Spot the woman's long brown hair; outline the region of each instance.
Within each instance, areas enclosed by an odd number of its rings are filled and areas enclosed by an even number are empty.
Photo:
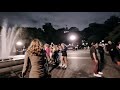
[[[27,50],[28,54],[33,55],[40,55],[41,50],[43,49],[43,45],[42,42],[39,41],[39,39],[36,39],[32,40],[32,41],[30,45]]]

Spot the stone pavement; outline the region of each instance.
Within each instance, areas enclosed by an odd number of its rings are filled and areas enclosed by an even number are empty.
[[[118,66],[118,65],[113,63],[110,57],[111,56],[105,55],[105,59],[106,63],[104,69],[103,68],[104,77],[109,78],[120,78],[120,66]]]
[[[68,51],[68,58],[69,64],[67,69],[66,70],[58,69],[54,69],[52,72],[52,78],[94,78],[93,73],[93,69],[92,71],[93,65],[93,64],[89,54],[89,50],[80,50],[76,51]],[[103,78],[120,78],[120,66],[117,65],[111,62],[110,56],[106,55],[105,56],[105,61],[106,63],[103,70]]]
[[[67,69],[66,70],[54,68],[51,72],[52,78],[96,78],[93,75],[93,68],[92,70],[93,66],[94,66],[90,57],[89,50],[79,50],[77,51],[68,51],[68,62],[69,64]],[[105,63],[106,61],[103,71],[103,78],[120,78],[120,66],[116,65],[117,64],[112,63],[110,56],[106,55],[105,56]],[[5,78],[14,78],[16,75],[15,74],[20,73],[18,72],[12,74],[14,74],[13,76],[8,76],[6,75],[0,77],[3,78],[1,77]],[[28,72],[25,78],[28,78],[29,72]],[[15,78],[19,78],[18,76]],[[21,73],[22,70],[19,72]]]

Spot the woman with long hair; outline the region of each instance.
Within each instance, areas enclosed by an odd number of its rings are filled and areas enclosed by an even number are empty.
[[[50,45],[49,44],[45,44],[44,47],[44,49],[46,52],[48,62],[50,62]]]
[[[68,65],[67,54],[67,49],[64,43],[62,43],[61,46],[61,51],[62,55],[61,58],[61,62],[59,66],[65,69],[66,69]]]
[[[46,61],[46,53],[44,49],[43,51],[43,47],[42,42],[41,43],[38,39],[34,39],[31,43],[26,52],[25,55],[24,63],[22,73],[23,78],[25,76],[29,66],[29,63],[31,63],[31,69],[29,74],[29,78],[42,78],[46,77],[46,71],[45,67]]]
[[[57,45],[54,45],[53,48],[53,56],[52,54],[53,61],[53,65],[59,64],[58,63],[58,49]]]

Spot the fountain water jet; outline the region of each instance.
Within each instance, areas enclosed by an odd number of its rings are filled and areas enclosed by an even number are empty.
[[[20,30],[15,29],[18,28],[16,26],[12,28],[8,28],[7,25],[7,24],[5,21],[2,26],[1,32],[1,36],[0,40],[1,38],[0,48],[1,46],[0,51],[0,59],[4,59],[9,58],[9,56],[11,55],[11,51],[12,53],[14,46],[15,48],[15,43]]]

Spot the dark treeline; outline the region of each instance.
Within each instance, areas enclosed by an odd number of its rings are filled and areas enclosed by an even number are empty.
[[[71,27],[69,30],[67,27],[63,28],[65,27],[57,29],[53,28],[53,25],[50,23],[44,23],[46,24],[41,27],[43,28],[28,27],[19,27],[23,29],[21,29],[21,34],[20,32],[19,37],[23,40],[24,40],[27,45],[31,42],[32,39],[36,38],[40,39],[43,43],[49,43],[49,45],[52,41],[55,45],[56,44],[64,43],[69,44],[70,42],[68,37],[70,33],[75,33],[77,36],[81,36],[80,33],[79,29],[75,27]],[[77,39],[77,41],[78,43],[76,44],[80,44],[80,37]]]
[[[89,27],[85,28],[82,32],[81,34],[83,35],[84,39],[88,41],[90,43],[94,41],[95,42],[100,42],[101,40],[105,40],[106,41],[110,40],[114,42],[120,41],[120,18],[116,16],[111,16],[110,18],[106,20],[103,24],[93,23],[89,24]]]

